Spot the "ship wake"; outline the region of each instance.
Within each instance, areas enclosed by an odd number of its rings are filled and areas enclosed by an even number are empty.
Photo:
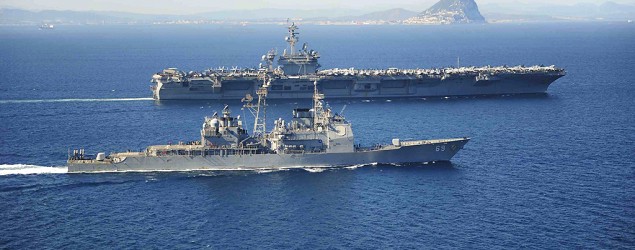
[[[21,100],[0,100],[0,104],[4,104],[25,103],[46,103],[69,102],[106,102],[129,101],[152,101],[154,98],[88,98],[86,99],[43,99]]]
[[[42,166],[23,164],[4,164],[0,166],[0,176],[11,175],[26,175],[49,174],[63,174],[68,173],[68,169],[66,166],[62,167],[56,167]]]

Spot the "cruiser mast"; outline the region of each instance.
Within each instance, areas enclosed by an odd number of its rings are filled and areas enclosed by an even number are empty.
[[[266,73],[262,75],[263,83],[261,87],[255,92],[258,96],[258,102],[255,106],[252,102],[253,98],[250,94],[245,95],[247,96],[241,100],[244,104],[243,107],[248,109],[254,117],[253,137],[260,139],[261,143],[264,143],[264,139],[266,132],[266,98],[268,93],[268,89],[271,79]]]
[[[319,92],[317,86],[317,80],[314,80],[313,108],[314,130],[318,131],[325,127],[328,123],[329,116],[328,111],[325,111],[323,103],[324,95]]]

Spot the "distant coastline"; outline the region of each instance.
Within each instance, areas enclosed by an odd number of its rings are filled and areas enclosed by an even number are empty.
[[[287,25],[286,19],[277,21],[245,21],[223,20],[180,20],[168,21],[146,22],[114,22],[92,23],[76,23],[50,22],[57,28],[67,26],[104,26],[121,25],[125,26],[146,25],[163,25],[167,26],[184,25],[226,25],[239,26],[262,25]],[[348,22],[342,21],[318,21],[298,19],[288,19],[302,25],[342,26],[448,26],[441,24],[409,24],[397,22],[373,21],[352,21]],[[612,23],[633,23],[633,21],[628,19],[620,20],[588,19],[580,19],[573,18],[569,19],[547,19],[543,20],[521,19],[502,19],[488,20],[488,25],[507,24],[554,23],[599,23],[603,22]],[[36,29],[41,29],[42,23],[0,23],[0,27],[32,27]],[[474,25],[472,24],[459,24],[462,25]]]
[[[408,21],[421,16],[426,12],[395,8],[382,11],[364,12],[359,10],[339,9],[306,10],[298,9],[264,9],[242,10],[227,10],[184,15],[145,14],[111,11],[43,10],[38,11],[4,7],[0,11],[0,26],[39,26],[45,23],[57,26],[62,25],[138,25],[210,24],[248,25],[255,24],[284,24],[287,20],[316,25],[436,25],[445,23],[415,23]],[[635,19],[635,6],[610,2],[597,5],[592,4],[562,5],[544,5],[515,3],[506,5],[496,4],[488,4],[478,5],[481,12],[487,23],[522,23],[545,22],[603,22],[608,21],[625,22]]]

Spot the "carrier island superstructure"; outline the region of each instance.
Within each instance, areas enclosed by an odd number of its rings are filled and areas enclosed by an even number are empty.
[[[262,82],[257,79],[260,73],[266,72],[273,76],[269,94],[269,99],[283,99],[312,98],[312,79],[317,79],[322,92],[330,98],[384,98],[485,95],[545,93],[550,84],[565,75],[565,70],[552,66],[514,66],[456,67],[429,69],[400,69],[396,68],[380,69],[332,69],[320,70],[321,65],[317,62],[320,57],[318,51],[310,50],[305,42],[300,50],[295,48],[299,40],[296,24],[291,24],[288,28],[288,35],[285,40],[290,44],[277,59],[277,68],[274,64],[277,54],[273,49],[263,56],[259,67],[242,69],[236,68],[227,68],[210,69],[199,72],[184,72],[174,68],[166,69],[152,76],[152,86],[153,98],[158,100],[179,99],[197,99],[216,100],[240,98],[247,93],[255,95]]]
[[[257,101],[248,93],[243,100],[243,108],[250,110],[254,117],[252,134],[248,133],[241,117],[233,117],[229,108],[225,106],[221,115],[215,114],[211,117],[206,117],[200,131],[200,140],[172,145],[161,145],[149,146],[143,152],[99,153],[93,156],[85,154],[84,149],[69,151],[68,168],[69,173],[96,172],[142,171],[235,170],[282,169],[289,168],[316,167],[322,168],[380,163],[418,163],[442,161],[448,161],[471,139],[467,138],[403,141],[394,138],[391,144],[378,144],[367,147],[355,143],[351,125],[342,114],[336,114],[323,103],[324,95],[319,92],[317,79],[313,81],[313,108],[297,108],[293,110],[291,122],[280,119],[275,120],[273,129],[266,131],[266,100],[271,80],[264,81],[256,92],[258,97]],[[271,74],[262,74],[263,79]]]

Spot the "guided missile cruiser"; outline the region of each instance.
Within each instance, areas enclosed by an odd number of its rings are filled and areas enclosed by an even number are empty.
[[[234,117],[227,105],[221,113],[205,118],[200,131],[200,140],[172,145],[159,145],[149,146],[142,152],[100,153],[89,155],[82,149],[70,151],[67,162],[69,173],[117,172],[128,171],[186,171],[209,170],[263,170],[314,167],[325,168],[383,163],[390,164],[419,163],[449,161],[470,139],[466,137],[447,139],[407,140],[393,139],[391,143],[366,146],[355,143],[351,123],[341,114],[336,114],[324,104],[324,94],[319,91],[317,79],[313,81],[313,103],[311,108],[293,108],[291,121],[287,122],[281,118],[274,121],[272,129],[268,131],[266,127],[266,102],[272,82],[270,73],[264,73],[260,76],[265,79],[256,93],[258,101],[249,93],[243,99],[243,109],[247,109],[253,114],[254,120],[252,134],[248,133],[245,124],[240,116]]]
[[[190,99],[217,100],[240,98],[248,93],[255,96],[262,83],[258,78],[259,74],[266,73],[272,76],[268,99],[289,99],[312,98],[312,87],[313,79],[318,79],[320,91],[330,98],[393,98],[482,95],[522,94],[545,93],[553,82],[565,75],[565,70],[554,66],[513,66],[454,67],[427,69],[401,69],[397,68],[377,69],[322,69],[318,61],[320,55],[317,51],[309,49],[305,42],[300,49],[296,48],[299,38],[298,28],[293,22],[288,28],[288,34],[285,39],[289,46],[279,57],[274,49],[262,56],[262,63],[256,68],[223,68],[209,69],[199,72],[191,71],[187,73],[176,68],[169,68],[153,75],[151,89],[155,100],[186,100]],[[273,65],[277,58],[277,66]]]

